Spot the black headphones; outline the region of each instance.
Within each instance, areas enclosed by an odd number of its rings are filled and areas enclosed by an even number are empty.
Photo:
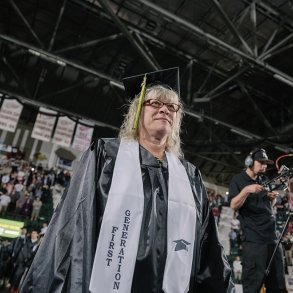
[[[265,150],[261,148],[258,148],[250,152],[248,156],[245,158],[245,162],[244,163],[246,167],[252,167],[254,162],[254,158],[255,154],[261,151],[261,152],[265,152]]]

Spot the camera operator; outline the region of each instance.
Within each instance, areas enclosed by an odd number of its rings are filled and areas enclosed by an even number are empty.
[[[276,293],[287,292],[285,284],[284,270],[282,254],[282,247],[279,246],[273,258],[267,278],[265,278],[266,267],[270,260],[277,242],[276,229],[276,220],[273,211],[273,206],[278,193],[274,191],[268,191],[261,185],[264,180],[264,175],[268,164],[273,164],[274,162],[268,159],[265,149],[255,149],[246,157],[245,162],[246,169],[232,178],[229,189],[229,198],[231,208],[239,212],[239,218],[244,237],[242,246],[243,248],[242,257],[243,271],[242,275],[243,293],[258,293],[264,281],[267,293]]]

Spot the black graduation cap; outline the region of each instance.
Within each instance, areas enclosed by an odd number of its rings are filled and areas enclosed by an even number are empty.
[[[141,92],[142,84],[144,78],[146,75],[146,87],[159,84],[168,88],[170,88],[176,92],[180,97],[179,74],[179,70],[178,66],[173,68],[165,69],[163,70],[146,73],[134,76],[128,77],[122,79],[125,87],[125,91],[128,97],[132,99]]]
[[[190,243],[183,239],[178,240],[172,241],[176,243],[175,250],[175,251],[184,250],[188,251],[188,249],[187,245],[190,245]]]
[[[126,93],[129,97],[133,99],[136,95],[140,93],[139,102],[137,107],[134,121],[133,125],[133,129],[137,129],[138,125],[139,117],[144,99],[145,91],[148,86],[160,84],[161,85],[171,89],[177,92],[178,96],[180,96],[179,79],[179,68],[177,67],[167,69],[143,74],[125,78],[123,80],[124,85]]]

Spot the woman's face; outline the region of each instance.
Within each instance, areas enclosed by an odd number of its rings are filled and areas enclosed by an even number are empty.
[[[164,97],[159,96],[159,97],[154,96],[151,91],[146,98],[143,109],[142,113],[141,120],[140,134],[143,134],[147,136],[154,137],[160,139],[166,139],[171,134],[177,112],[173,110],[177,110],[177,104],[172,101],[168,100]]]

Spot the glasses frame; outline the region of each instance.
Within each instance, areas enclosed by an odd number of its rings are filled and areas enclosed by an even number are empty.
[[[175,113],[179,111],[180,107],[180,105],[175,103],[166,103],[156,99],[149,99],[145,101],[144,100],[143,106],[150,106],[154,108],[159,109],[163,107],[165,105],[170,112],[174,112]],[[152,103],[153,100],[157,104]],[[175,105],[175,110],[171,107],[174,107]]]

